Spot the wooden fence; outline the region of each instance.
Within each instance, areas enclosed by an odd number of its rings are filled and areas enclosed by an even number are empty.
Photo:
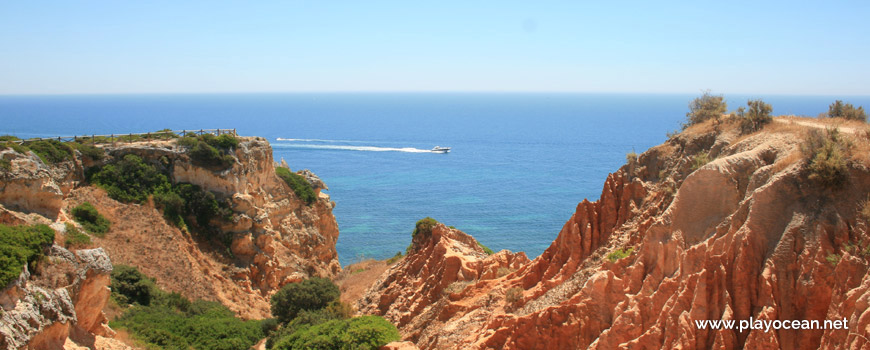
[[[61,136],[46,138],[31,138],[23,140],[9,141],[21,144],[29,142],[45,140],[56,140],[62,142],[80,142],[103,143],[126,142],[167,139],[183,136],[189,133],[193,133],[198,135],[211,134],[218,136],[224,134],[229,134],[237,137],[236,129],[200,129],[198,130],[163,130],[154,132],[117,134],[69,136]]]

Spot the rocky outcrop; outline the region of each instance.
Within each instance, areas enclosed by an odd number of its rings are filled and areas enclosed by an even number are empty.
[[[173,140],[101,144],[107,156],[97,162],[77,154],[72,160],[46,165],[34,153],[20,154],[10,149],[0,151],[0,156],[10,160],[10,169],[0,169],[0,222],[14,224],[39,222],[56,224],[59,228],[70,219],[68,214],[73,207],[85,201],[90,202],[113,222],[111,230],[103,237],[92,237],[95,246],[102,246],[116,263],[132,265],[156,279],[160,286],[188,297],[219,301],[244,317],[257,318],[269,317],[269,296],[282,285],[312,276],[332,277],[341,271],[335,247],[339,229],[332,213],[333,204],[327,195],[321,193],[313,204],[307,206],[276,173],[271,147],[265,139],[254,137],[241,137],[232,152],[236,160],[228,169],[216,170],[196,165],[188,155],[189,147],[179,145]],[[230,220],[215,220],[209,224],[229,239],[219,242],[194,235],[167,223],[160,211],[150,202],[142,204],[121,203],[108,198],[105,192],[86,183],[84,176],[87,168],[113,162],[129,154],[136,155],[166,174],[175,183],[191,183],[215,194],[218,199],[227,202],[232,212]],[[326,189],[325,185],[311,171],[302,173],[309,180]]]
[[[735,125],[724,124],[719,131],[709,125],[696,126],[641,155],[637,162],[608,176],[600,199],[595,202],[582,201],[551,246],[539,257],[502,278],[474,283],[455,295],[436,300],[428,289],[406,288],[399,298],[390,284],[375,284],[359,306],[361,310],[393,319],[405,339],[424,349],[670,349],[674,348],[857,349],[870,347],[870,273],[870,237],[867,233],[868,219],[859,214],[870,190],[870,171],[858,160],[850,162],[847,182],[840,188],[831,188],[807,179],[806,156],[797,153],[804,134],[802,128],[777,128],[741,137]],[[849,329],[711,330],[697,327],[696,320],[750,320],[845,320]],[[397,265],[382,277],[383,281],[400,280],[407,273],[419,280],[439,279],[439,274],[421,267],[418,274],[411,265]],[[435,256],[420,249],[405,258],[408,262]],[[704,165],[696,163],[701,153],[715,159]],[[438,260],[427,263],[438,267]]]
[[[41,266],[40,276],[32,276],[26,265],[19,279],[13,282],[0,293],[0,301],[3,311],[0,321],[0,349],[20,349],[26,347],[33,349],[63,349],[68,337],[81,344],[92,343],[97,334],[104,336],[113,334],[102,311],[109,297],[109,280],[112,267],[110,260],[102,249],[80,250],[74,254],[58,246],[54,246]]]
[[[59,211],[62,206],[64,194],[69,191],[74,180],[76,165],[75,161],[66,161],[52,166],[48,166],[40,160],[38,156],[32,152],[25,154],[20,154],[10,149],[0,151],[0,158],[10,161],[10,166],[8,170],[0,169],[0,203],[12,210],[27,213],[36,213],[49,218],[56,218]]]
[[[458,230],[438,224],[432,228],[431,234],[418,234],[413,242],[412,251],[407,257],[391,267],[371,288],[361,299],[357,306],[361,313],[382,315],[401,328],[403,338],[418,341],[429,336],[432,331],[438,329],[442,321],[456,314],[466,313],[487,306],[461,301],[465,296],[484,291],[501,279],[529,261],[524,253],[512,253],[505,250],[488,256],[474,238]]]

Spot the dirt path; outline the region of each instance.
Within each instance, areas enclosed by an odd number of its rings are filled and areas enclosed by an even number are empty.
[[[809,127],[821,129],[832,128],[837,128],[841,132],[851,134],[856,134],[867,129],[861,128],[849,126],[845,126],[836,124],[826,123],[821,121],[817,121],[810,119],[802,119],[788,118],[778,117],[773,119],[773,121],[786,124],[796,124]]]

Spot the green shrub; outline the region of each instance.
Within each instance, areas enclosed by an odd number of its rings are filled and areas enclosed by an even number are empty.
[[[144,275],[135,267],[120,264],[114,266],[111,275],[111,284],[112,296],[118,303],[123,305],[136,303],[137,304],[146,306],[150,305],[153,298],[155,298],[159,290],[153,280]]]
[[[292,189],[299,199],[303,201],[308,205],[314,203],[317,198],[311,184],[300,175],[290,172],[289,169],[282,167],[277,167],[275,170],[276,174]]]
[[[832,265],[832,266],[836,266],[839,262],[841,258],[841,256],[833,253],[826,256],[826,261]]]
[[[396,262],[402,258],[403,256],[402,252],[400,251],[399,251],[392,257],[387,259],[386,262],[387,265],[390,265]]]
[[[692,168],[691,166],[692,171],[696,170],[702,167],[711,161],[711,160],[709,156],[706,152],[702,152],[695,155],[692,160]]]
[[[752,133],[761,130],[763,126],[772,121],[772,108],[770,104],[765,103],[760,99],[755,100],[749,100],[747,104],[748,108],[748,111],[742,107],[738,109],[737,116],[740,121],[740,125],[741,133],[746,134]]]
[[[726,111],[727,109],[727,104],[722,95],[716,96],[712,95],[709,90],[703,93],[700,97],[696,98],[689,103],[689,111],[686,115],[687,121],[682,128],[684,129],[689,126],[701,123],[709,119],[719,120]]]
[[[20,141],[20,138],[17,137],[12,135],[0,135],[0,142],[13,141]]]
[[[611,261],[612,262],[628,257],[633,253],[634,249],[635,248],[631,247],[627,249],[624,248],[618,249],[608,254],[607,259]]]
[[[271,297],[271,310],[273,315],[283,323],[287,323],[297,316],[301,311],[306,310],[311,311],[325,308],[331,303],[339,300],[340,294],[339,288],[331,281],[327,279],[317,277],[313,277],[301,282],[287,284]]]
[[[480,248],[484,250],[484,251],[487,255],[491,255],[494,254],[494,251],[484,245],[478,241],[477,243]]]
[[[338,350],[377,349],[390,342],[401,339],[395,326],[379,316],[363,316],[342,320],[334,320],[311,326],[304,326],[276,342],[272,348],[280,350],[291,349],[333,349]]]
[[[809,179],[821,182],[825,187],[834,188],[838,187],[843,184],[848,175],[847,157],[850,146],[848,142],[842,138],[837,129],[829,129],[824,132],[814,129],[809,131],[805,142],[801,144],[801,148],[802,152],[807,159],[807,169],[810,173],[808,177]]]
[[[156,296],[148,306],[136,305],[128,310],[118,319],[110,323],[112,327],[129,331],[133,337],[153,346],[165,349],[218,349],[225,350],[248,349],[265,336],[260,321],[244,321],[235,317],[233,312],[218,303],[199,300],[192,302],[174,292],[170,294],[157,290]]]
[[[829,110],[827,116],[831,118],[835,118],[839,117],[851,120],[858,120],[864,122],[867,120],[867,116],[862,106],[855,108],[852,104],[846,103],[844,104],[842,100],[837,100],[829,106]]]
[[[221,170],[229,168],[235,163],[235,159],[232,155],[224,154],[216,148],[205,142],[199,141],[193,146],[189,152],[189,156],[194,164],[200,166],[215,170]]]
[[[11,161],[7,159],[3,158],[0,158],[0,169],[6,170],[7,171],[11,170]]]
[[[106,190],[111,198],[124,202],[134,202],[141,203],[145,201],[149,195],[159,191],[169,191],[171,186],[167,176],[134,154],[127,154],[121,160],[90,172],[89,180],[93,183]]]
[[[40,140],[38,141],[27,142],[27,147],[35,153],[47,164],[52,164],[71,159],[73,155],[73,149],[68,145],[56,140]]]
[[[87,231],[102,238],[108,231],[111,225],[110,221],[100,214],[92,204],[88,202],[84,202],[71,210],[74,220],[80,224]]]
[[[177,144],[183,146],[192,147],[196,145],[199,141],[199,140],[195,135],[193,136],[185,136],[179,139],[178,138]]]
[[[227,150],[237,147],[240,141],[235,137],[229,134],[223,134],[216,137],[211,134],[205,134],[200,138],[207,143],[212,146],[220,149]]]
[[[78,142],[73,142],[68,144],[73,148],[79,151],[83,156],[93,160],[102,160],[105,156],[105,151],[101,148],[95,146],[91,144],[87,144]]]
[[[412,233],[412,238],[413,238],[420,234],[427,236],[431,235],[432,230],[438,223],[436,220],[430,217],[426,217],[416,222],[415,228]]]
[[[30,150],[28,147],[23,145],[16,142],[2,141],[0,141],[0,150],[10,148],[14,151],[21,154],[27,154]]]
[[[67,248],[78,248],[87,246],[91,244],[90,236],[79,231],[74,225],[70,223],[66,223],[65,227],[66,229],[64,245]]]
[[[43,249],[47,246],[53,243],[55,234],[53,229],[46,225],[36,225],[28,226],[24,225],[16,226],[11,226],[0,224],[0,289],[6,286],[12,281],[17,279],[23,270],[25,264],[32,264],[43,256]]]

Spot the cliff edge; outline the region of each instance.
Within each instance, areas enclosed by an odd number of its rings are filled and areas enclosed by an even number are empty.
[[[863,133],[838,133],[817,125],[809,126],[780,120],[753,134],[742,134],[736,123],[726,121],[719,125],[710,122],[694,126],[636,157],[607,177],[598,201],[582,201],[550,247],[536,259],[510,266],[516,270],[492,276],[475,269],[448,269],[443,266],[470,266],[484,259],[460,239],[447,240],[452,231],[440,226],[427,249],[418,249],[387,271],[356,305],[362,312],[386,316],[398,325],[403,337],[423,349],[582,349],[763,348],[798,349],[867,348],[870,335],[870,237],[867,233],[870,183],[867,154],[870,141]],[[849,329],[710,330],[698,327],[696,321],[709,320],[846,320]],[[836,166],[836,171],[824,173],[821,158]],[[465,281],[452,292],[442,292],[448,283]],[[510,261],[509,255],[487,259]]]

